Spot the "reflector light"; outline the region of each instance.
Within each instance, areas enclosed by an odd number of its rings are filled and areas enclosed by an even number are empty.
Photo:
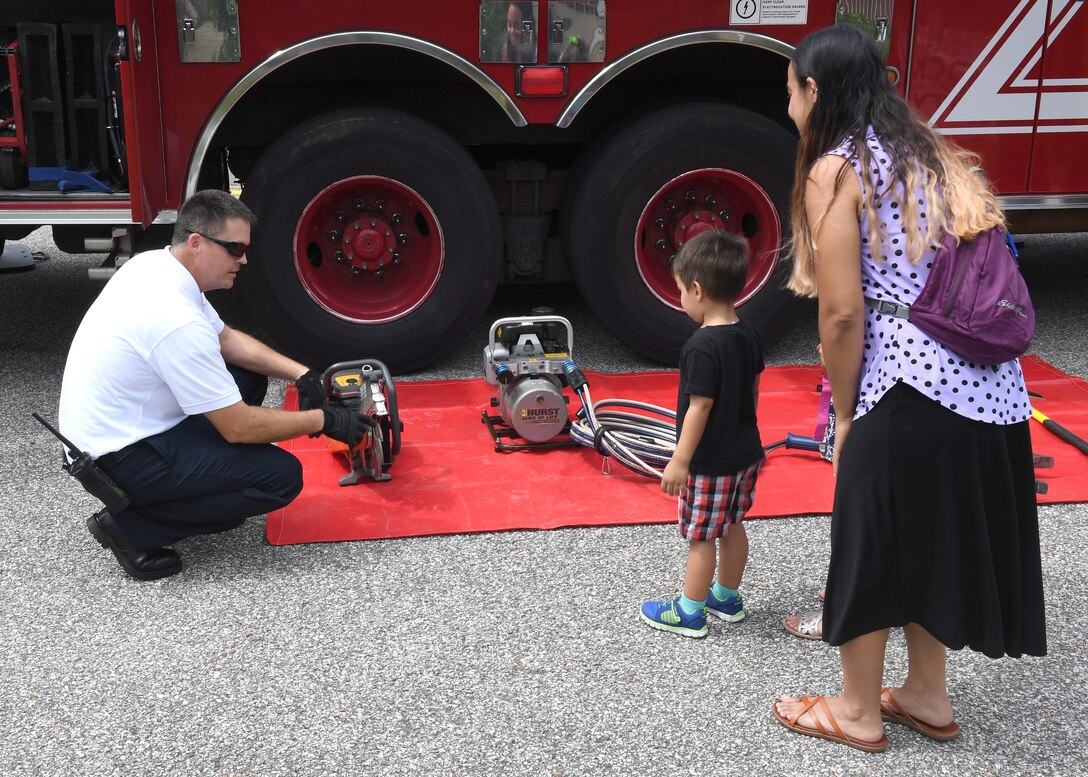
[[[563,66],[540,66],[538,67],[520,67],[517,74],[518,78],[517,90],[519,96],[530,97],[534,96],[549,97],[566,96],[567,92],[567,69]]]

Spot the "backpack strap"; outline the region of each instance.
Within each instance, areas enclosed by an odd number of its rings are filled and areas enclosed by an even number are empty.
[[[880,313],[894,316],[909,320],[909,306],[904,305],[889,301],[878,300],[868,297],[864,297],[864,302],[870,307]]]

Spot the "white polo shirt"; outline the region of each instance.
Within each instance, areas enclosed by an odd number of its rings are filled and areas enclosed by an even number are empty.
[[[59,423],[61,433],[94,458],[174,427],[186,417],[227,407],[241,400],[239,389],[228,371],[220,349],[219,336],[225,326],[188,271],[166,248],[137,254],[110,279],[84,317],[73,339],[65,368],[60,396]]]

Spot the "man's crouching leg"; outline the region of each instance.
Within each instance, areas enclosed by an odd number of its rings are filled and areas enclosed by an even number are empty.
[[[204,416],[193,416],[167,431],[136,444],[132,451],[109,473],[130,496],[131,506],[115,515],[102,511],[88,520],[88,527],[98,541],[115,553],[125,572],[139,579],[154,579],[176,573],[181,567],[176,553],[164,547],[187,537],[221,532],[242,526],[246,517],[264,514],[286,506],[300,493],[303,481],[301,464],[293,454],[273,445],[227,443]],[[172,556],[177,567],[163,560]],[[158,575],[165,568],[173,571]],[[144,562],[135,563],[138,555]]]

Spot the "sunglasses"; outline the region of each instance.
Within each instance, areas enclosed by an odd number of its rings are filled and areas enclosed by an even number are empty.
[[[248,244],[236,241],[226,241],[203,233],[198,231],[194,231],[190,234],[196,234],[222,247],[232,256],[238,258],[242,258],[246,253],[249,247]]]

